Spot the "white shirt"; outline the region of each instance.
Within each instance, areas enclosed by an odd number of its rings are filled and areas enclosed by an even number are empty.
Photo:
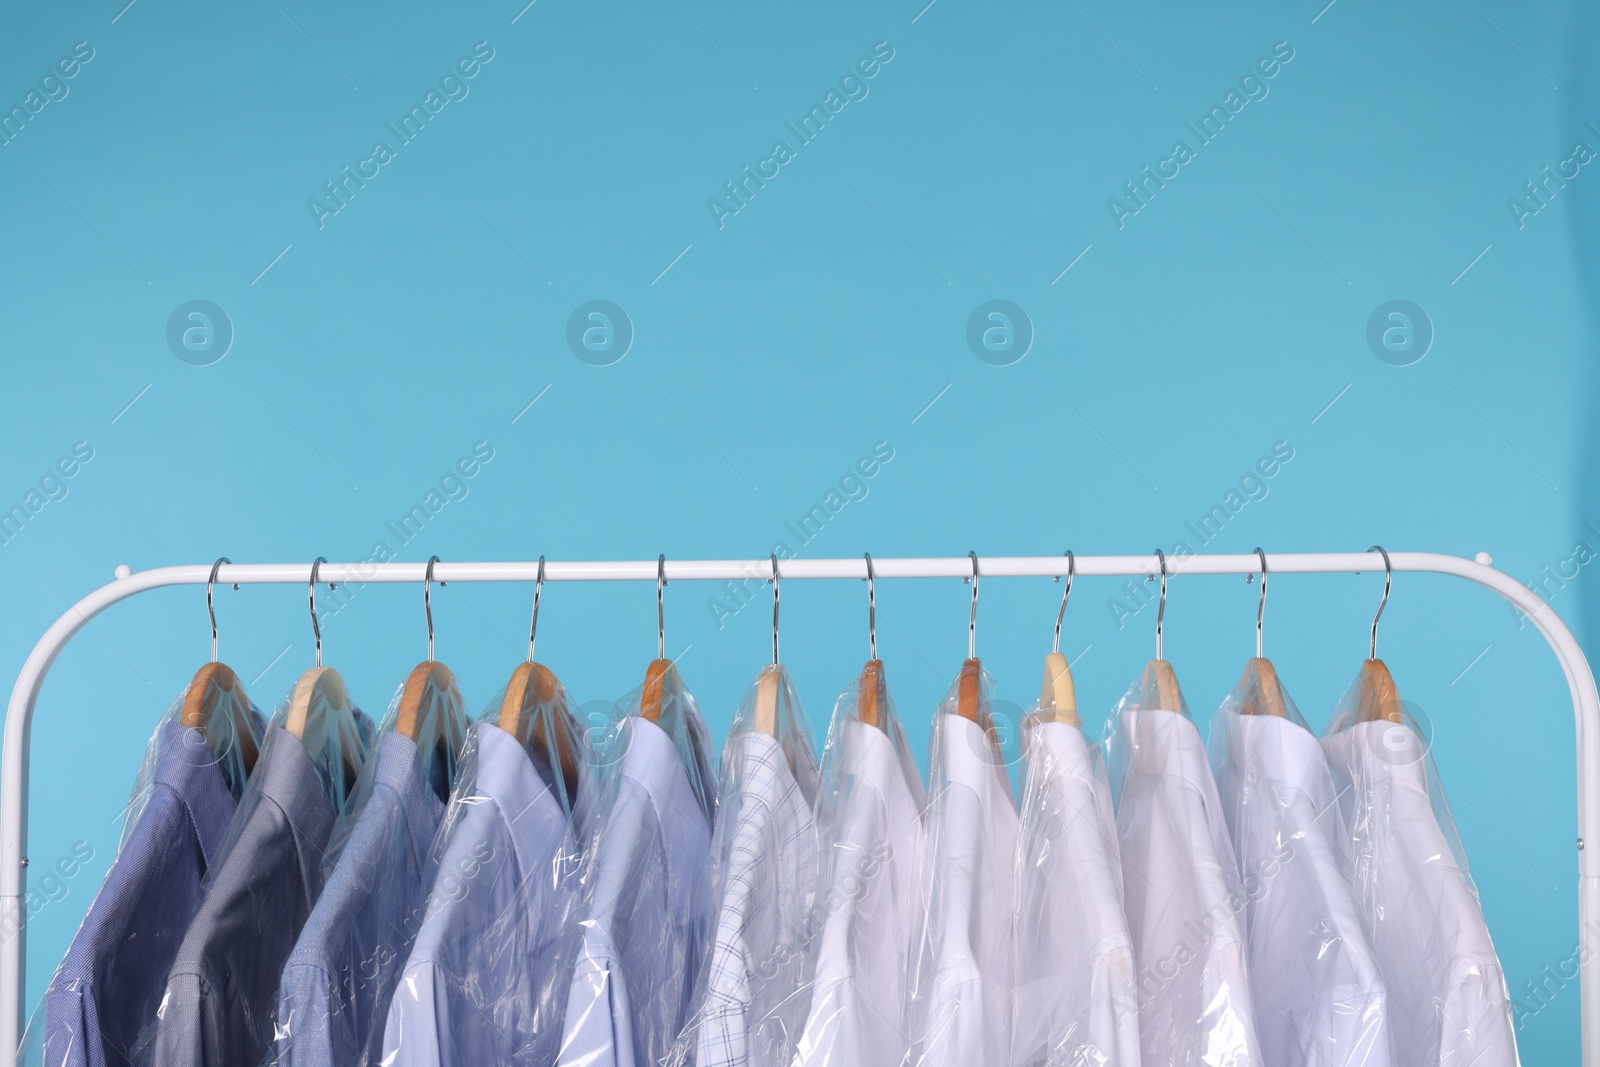
[[[1321,741],[1337,785],[1352,843],[1352,893],[1388,988],[1391,1026],[1395,1039],[1396,1063],[1411,1067],[1512,1067],[1519,1063],[1508,991],[1475,891],[1456,858],[1430,797],[1427,751],[1419,736],[1405,725],[1381,721],[1358,723]]]
[[[1260,1009],[1255,1016],[1263,1053],[1269,1063],[1286,1067],[1387,1067],[1391,1062],[1385,988],[1341,870],[1332,835],[1340,830],[1332,780],[1316,739],[1305,727],[1284,717],[1243,715],[1226,706],[1212,722],[1210,747],[1217,785],[1237,853],[1244,895],[1250,974]]]
[[[818,904],[824,916],[810,992],[810,1010],[794,1060],[795,1067],[888,1067],[900,1063],[908,1045],[904,1033],[905,972],[917,915],[917,882],[925,836],[921,801],[904,772],[894,744],[882,730],[851,718],[840,724],[842,782],[824,782],[823,789],[839,789],[837,820],[819,827],[828,896]]]
[[[1014,1067],[1089,1065],[1097,1067],[1140,1067],[1140,1040],[1133,946],[1125,919],[1115,817],[1103,767],[1078,727],[1062,722],[1040,722],[1026,728],[1027,776],[1021,823],[1017,980],[1012,1061]]]
[[[592,873],[593,891],[581,924],[583,940],[571,981],[558,1067],[648,1067],[665,1058],[684,1021],[704,931],[696,929],[697,904],[704,894],[704,868],[710,845],[711,827],[685,771],[672,738],[657,724],[636,716],[623,723],[625,750],[617,796],[599,831]]]
[[[1236,869],[1215,786],[1198,731],[1186,715],[1166,710],[1128,710],[1117,719],[1115,745],[1127,753],[1116,812],[1122,864],[1126,914],[1137,960],[1142,1062],[1152,1067],[1258,1067],[1262,1063],[1256,1034],[1243,931],[1230,897]]]
[[[674,1062],[694,1048],[693,1067],[786,1067],[806,1012],[806,1001],[793,995],[803,980],[810,906],[815,896],[818,874],[818,844],[809,803],[778,740],[763,732],[744,732],[730,737],[724,759],[735,768],[737,792],[721,795],[719,819],[730,819],[718,829],[720,904],[703,994],[681,1037]]]
[[[907,1028],[913,1037],[912,1062],[924,1067],[1002,1067],[1009,1057],[1014,964],[1012,930],[1016,894],[1015,859],[1019,823],[1002,757],[984,729],[975,722],[947,711],[936,719],[936,737],[930,760],[929,857],[921,896],[927,904]]]

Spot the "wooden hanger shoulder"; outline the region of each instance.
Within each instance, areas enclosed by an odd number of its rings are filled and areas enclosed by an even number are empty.
[[[1053,708],[1053,721],[1061,722],[1076,726],[1080,726],[1080,719],[1076,708],[1075,689],[1069,663],[1064,655],[1058,652],[1051,652],[1045,658],[1041,696],[1041,707]]]
[[[220,662],[211,662],[204,665],[197,671],[186,691],[179,717],[180,724],[200,731],[209,741],[214,736],[212,724],[219,715],[231,721],[234,738],[246,773],[252,770],[258,754],[255,738],[255,726],[244,687],[233,670]]]
[[[394,730],[415,742],[421,739],[425,723],[430,715],[442,714],[433,699],[433,694],[448,692],[454,684],[454,675],[444,664],[432,660],[422,662],[410,672],[403,689],[396,715]]]
[[[857,718],[865,724],[883,729],[884,725],[879,699],[879,693],[882,683],[883,662],[874,658],[865,664],[858,681],[858,695]]]
[[[1401,704],[1393,678],[1384,662],[1378,659],[1368,659],[1363,662],[1358,679],[1359,690],[1357,721],[1382,721],[1402,723]]]
[[[309,715],[314,702],[319,700],[334,709],[349,712],[348,695],[342,678],[334,669],[326,667],[315,667],[302,674],[294,688],[284,726],[288,732],[303,740]]]
[[[1279,679],[1271,662],[1265,658],[1258,657],[1248,660],[1240,685],[1246,696],[1240,708],[1240,714],[1287,718],[1287,711]]]
[[[579,768],[571,737],[555,720],[553,704],[560,684],[551,670],[541,664],[524,662],[515,670],[502,699],[497,725],[539,756],[547,766],[561,775],[569,800],[575,798],[579,782]],[[549,709],[552,714],[533,714],[540,709]]]
[[[957,694],[957,715],[976,723],[980,721],[981,710],[981,666],[979,658],[969,658],[964,661],[958,677]]]
[[[753,730],[772,736],[777,736],[777,704],[779,685],[783,669],[775,663],[763,669],[759,677],[753,715]]]
[[[1160,709],[1182,712],[1182,700],[1175,674],[1170,662],[1162,659],[1150,660],[1145,669],[1142,686],[1147,687],[1154,685]]]
[[[669,672],[672,668],[672,661],[665,659],[655,659],[648,666],[641,698],[640,716],[650,722],[658,722],[660,718],[664,686]]]

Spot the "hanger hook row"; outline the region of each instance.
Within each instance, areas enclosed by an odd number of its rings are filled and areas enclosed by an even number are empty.
[[[315,590],[321,565],[327,562],[326,557],[319,556],[312,562],[308,587],[308,601],[315,641],[316,663],[317,668],[322,667],[322,640],[315,599]],[[336,583],[328,582],[330,590],[336,589]]]
[[[658,558],[657,598],[658,618],[658,659],[665,659],[664,622],[664,606],[663,591],[667,581],[665,574],[665,557],[662,553]]]
[[[219,557],[211,568],[206,587],[206,604],[210,621],[211,639],[211,663],[218,663],[218,635],[213,600],[213,588],[220,566],[225,563],[231,564],[231,560],[226,557]],[[234,583],[234,588],[239,589],[238,585]]]
[[[1378,552],[1383,558],[1385,570],[1385,584],[1381,600],[1373,619],[1371,627],[1369,654],[1369,659],[1377,659],[1376,646],[1378,623],[1384,611],[1390,593],[1392,582],[1392,565],[1388,554],[1385,549],[1375,544],[1367,552]]]
[[[437,555],[432,555],[427,562],[425,570],[424,583],[424,596],[427,633],[427,662],[434,662],[434,633],[433,618],[431,610],[431,585],[433,578],[434,565],[441,560]],[[440,581],[441,588],[447,583]]]
[[[773,594],[773,624],[772,628],[773,650],[773,665],[777,666],[779,662],[779,586],[778,559],[774,552],[770,557],[771,563],[771,576],[769,580],[772,586]]]
[[[531,665],[534,661],[534,650],[540,600],[545,577],[545,557],[540,555],[538,562],[528,645],[528,661]]]
[[[1159,661],[1163,659],[1163,642],[1164,612],[1167,595],[1167,582],[1168,574],[1166,558],[1163,552],[1159,548],[1154,551],[1159,563],[1159,577],[1160,583],[1158,609],[1156,625],[1156,653],[1155,658]]]
[[[864,553],[867,576],[869,609],[869,660],[877,661],[875,618],[875,575],[870,553]]]
[[[1256,626],[1256,658],[1263,658],[1263,619],[1267,593],[1267,578],[1268,570],[1266,556],[1263,549],[1258,546],[1253,550],[1260,560],[1260,585]]]
[[[972,595],[969,613],[969,646],[968,659],[975,658],[975,623],[979,592],[979,561],[974,549],[968,552],[972,567],[972,574],[970,578],[972,586]]]
[[[1058,653],[1064,615],[1069,599],[1075,572],[1075,557],[1071,549],[1064,552],[1067,559],[1067,579],[1062,600],[1055,623],[1054,636],[1052,651]],[[1060,580],[1058,575],[1056,580]]]

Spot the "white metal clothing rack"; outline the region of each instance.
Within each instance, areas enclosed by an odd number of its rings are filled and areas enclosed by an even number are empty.
[[[30,725],[36,700],[49,668],[69,639],[95,616],[117,602],[152,589],[177,585],[204,585],[211,578],[227,584],[302,584],[311,578],[311,564],[224,564],[218,571],[210,563],[154,569],[126,575],[84,597],[50,626],[27,658],[10,696],[0,763],[0,1067],[15,1067],[22,1032],[25,952],[24,909]],[[1521,583],[1488,565],[1448,554],[1389,553],[1393,572],[1431,572],[1464,578],[1494,591],[1527,616],[1548,641],[1567,680],[1576,720],[1580,940],[1588,943],[1591,922],[1600,923],[1600,851],[1583,848],[1588,826],[1600,826],[1600,779],[1590,779],[1589,770],[1600,768],[1600,697],[1588,663],[1571,631],[1544,601]],[[1386,564],[1377,552],[1273,554],[1265,559],[1270,573],[1382,572]],[[546,562],[543,566],[546,581],[657,580],[658,560]],[[1600,1067],[1600,951],[1580,956],[1580,1011],[1583,1065]],[[428,565],[420,563],[322,563],[318,580],[343,584],[423,582]],[[767,578],[773,563],[761,560],[666,560],[664,574],[668,581]],[[470,563],[435,563],[432,578],[442,582],[532,582],[539,575],[539,562]],[[872,559],[874,578],[964,578],[972,574],[973,560],[965,557]],[[1256,574],[1263,561],[1253,555],[1194,555],[1167,559],[1168,576]],[[864,559],[790,559],[777,565],[780,579],[867,579]],[[1067,573],[1064,556],[981,558],[981,577],[1054,577]],[[1080,576],[1156,576],[1158,563],[1152,555],[1076,556],[1075,573]]]

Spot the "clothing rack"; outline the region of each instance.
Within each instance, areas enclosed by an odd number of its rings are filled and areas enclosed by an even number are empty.
[[[0,1067],[16,1067],[24,1015],[26,846],[30,726],[36,700],[50,666],[74,634],[109,606],[148,590],[178,585],[307,583],[312,576],[312,564],[205,564],[130,572],[118,567],[118,579],[85,596],[51,625],[27,657],[10,696],[0,759]],[[1600,780],[1591,781],[1587,771],[1600,766],[1600,693],[1580,645],[1559,616],[1532,590],[1490,565],[1486,554],[1476,560],[1436,553],[1389,553],[1386,559],[1374,551],[1347,553],[1193,555],[1168,557],[1164,564],[1167,577],[1255,574],[1265,567],[1273,574],[1402,572],[1447,574],[1472,581],[1500,595],[1530,620],[1549,643],[1566,678],[1576,719],[1580,942],[1589,940],[1590,922],[1600,922],[1600,855],[1583,847],[1588,825],[1600,826]],[[674,581],[767,579],[776,564],[768,559],[734,560],[468,562],[432,564],[432,579],[442,582],[532,582],[542,574],[544,581]],[[1600,1067],[1600,951],[1580,956],[1580,1017],[1583,1065]],[[318,581],[348,585],[424,582],[428,563],[321,563]],[[870,560],[873,578],[965,578],[973,575],[974,559],[962,556],[946,558],[887,558]],[[776,562],[779,579],[868,579],[866,559],[790,559]],[[979,577],[1057,577],[1067,575],[1066,556],[978,558]],[[1075,556],[1076,576],[1157,576],[1159,564],[1154,555]]]

